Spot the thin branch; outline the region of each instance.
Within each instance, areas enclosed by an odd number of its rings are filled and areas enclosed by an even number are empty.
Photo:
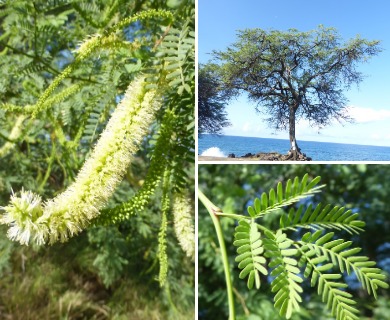
[[[6,43],[2,42],[0,42],[1,45],[12,50],[16,53],[20,54],[35,60],[38,61],[47,68],[50,72],[54,74],[59,75],[61,72],[55,69],[48,64],[39,56],[29,54],[23,51],[13,47]],[[93,80],[89,78],[83,78],[72,76],[68,76],[65,78],[69,79],[74,80],[87,82],[97,84],[103,84],[97,81]]]
[[[235,311],[233,291],[232,280],[230,273],[230,268],[228,259],[227,252],[224,240],[223,233],[219,219],[216,214],[222,211],[216,206],[198,189],[198,198],[203,204],[206,208],[209,213],[215,228],[220,248],[225,275],[227,290],[229,306],[229,320],[235,320]]]

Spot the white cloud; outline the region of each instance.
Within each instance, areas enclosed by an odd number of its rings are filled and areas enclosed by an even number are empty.
[[[386,109],[376,109],[360,107],[352,106],[349,109],[349,115],[353,117],[357,123],[362,123],[379,121],[384,120],[390,120],[390,110]]]
[[[390,122],[390,108],[375,109],[371,108],[363,107],[350,106],[348,112],[349,115],[355,119],[354,123],[343,122],[341,125],[335,118],[330,124],[321,130],[315,127],[311,127],[308,120],[302,119],[296,123],[296,136],[297,140],[332,142],[357,144],[376,145],[390,146],[390,134],[388,129]],[[282,131],[276,131],[268,126],[263,115],[257,113],[252,109],[243,110],[242,106],[237,106],[229,112],[229,119],[233,125],[224,129],[225,135],[284,139],[288,139],[288,130]]]
[[[382,136],[377,133],[373,133],[370,135],[371,139],[378,140],[382,139]]]
[[[252,127],[250,122],[245,122],[242,127],[242,131],[248,133],[246,132],[250,132],[252,131]]]

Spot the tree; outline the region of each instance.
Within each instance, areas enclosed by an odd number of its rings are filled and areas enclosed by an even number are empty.
[[[86,1],[58,0],[17,1],[0,1],[0,132],[0,271],[11,270],[3,278],[0,291],[16,292],[8,297],[2,294],[0,298],[5,317],[18,318],[101,318],[98,311],[85,305],[89,310],[78,315],[44,313],[37,300],[50,301],[50,311],[58,313],[58,300],[63,311],[73,307],[67,301],[72,292],[88,295],[82,288],[89,277],[96,287],[107,298],[102,304],[106,318],[151,318],[146,315],[131,315],[129,308],[118,310],[105,308],[122,294],[114,289],[134,278],[151,293],[149,302],[160,301],[161,318],[182,318],[182,312],[193,319],[194,271],[193,259],[195,247],[193,222],[194,150],[195,52],[195,4],[194,0],[152,1],[100,0]],[[56,271],[75,269],[82,270],[79,285],[53,278],[52,288],[42,289],[43,296],[36,290],[25,294],[22,283],[30,277],[34,268],[41,269],[41,263],[53,265]],[[29,260],[23,276],[15,265],[21,253]],[[24,301],[15,300],[16,294],[29,297]],[[11,291],[8,279],[18,279]],[[183,302],[182,306],[174,306],[175,299]]]
[[[216,134],[220,133],[223,128],[230,125],[229,121],[227,119],[227,115],[225,111],[225,105],[229,99],[228,93],[222,90],[220,85],[221,81],[218,77],[218,71],[217,73],[218,65],[209,64],[207,65],[199,65],[198,76],[198,133],[211,133]]]
[[[257,112],[265,108],[268,116],[267,122],[277,130],[284,130],[288,128],[291,147],[291,159],[297,159],[301,152],[296,140],[295,127],[297,121],[302,118],[308,119],[311,125],[321,127],[328,125],[332,119],[351,121],[346,106],[347,100],[343,93],[343,89],[348,89],[353,84],[359,84],[363,78],[362,74],[357,71],[357,62],[364,62],[381,51],[379,47],[379,41],[369,41],[358,36],[343,44],[335,28],[327,28],[320,26],[316,30],[301,32],[295,29],[291,29],[286,32],[274,30],[268,31],[260,29],[246,29],[238,33],[238,41],[224,51],[214,51],[214,57],[224,64],[221,69],[224,84],[228,89],[248,92],[250,100],[255,101]]]

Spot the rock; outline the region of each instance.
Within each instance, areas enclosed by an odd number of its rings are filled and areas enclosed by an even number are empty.
[[[250,158],[254,156],[253,154],[249,153],[248,153],[243,156],[241,157],[246,158]]]
[[[261,152],[255,154],[249,153],[248,153],[241,157],[242,158],[251,158],[251,160],[270,161],[292,161],[293,155],[291,151],[287,152],[289,153],[283,155],[277,152],[271,152],[267,153]],[[298,159],[294,161],[310,161],[313,159],[311,158],[306,156],[306,154],[300,153],[298,155]]]

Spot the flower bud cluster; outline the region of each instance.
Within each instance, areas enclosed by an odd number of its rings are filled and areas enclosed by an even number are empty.
[[[192,207],[189,199],[182,194],[175,194],[173,200],[174,227],[176,235],[181,246],[183,250],[187,255],[188,257],[195,258],[195,237],[194,228],[191,215]]]
[[[130,85],[123,99],[115,110],[93,151],[81,169],[76,179],[64,192],[42,204],[40,197],[28,191],[21,191],[20,196],[12,195],[10,204],[2,208],[5,212],[0,219],[0,223],[11,225],[8,235],[12,240],[16,240],[23,244],[28,244],[33,238],[38,244],[51,243],[58,241],[64,242],[71,236],[78,233],[86,227],[92,219],[99,215],[99,211],[104,207],[123,177],[131,161],[133,155],[137,150],[142,140],[147,133],[157,110],[161,105],[155,91],[145,89],[144,77],[140,77]]]

